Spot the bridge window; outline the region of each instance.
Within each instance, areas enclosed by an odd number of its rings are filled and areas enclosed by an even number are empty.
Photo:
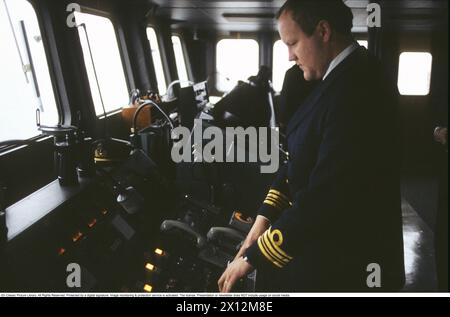
[[[188,77],[187,66],[186,62],[183,48],[181,40],[182,39],[178,36],[172,36],[172,41],[175,57],[178,75],[178,77],[181,82],[181,86],[183,87],[188,85],[189,78]]]
[[[400,55],[399,64],[398,89],[401,95],[406,95],[425,96],[429,94],[430,90],[432,63],[432,56],[430,53],[422,52],[405,52]]]
[[[367,50],[368,48],[368,41],[366,40],[358,40],[358,42],[357,40],[358,44],[366,48]]]
[[[91,14],[75,12],[75,18],[78,25],[85,24],[85,29],[81,25],[78,29],[81,44],[87,73],[95,109],[97,115],[104,115],[103,104],[106,113],[116,110],[128,103],[128,89],[125,77],[123,65],[120,54],[116,35],[113,24],[108,18]]]
[[[289,57],[288,48],[282,41],[283,40],[279,40],[275,42],[273,49],[273,86],[275,91],[279,92],[281,91],[286,71],[295,64],[295,62],[289,61]]]
[[[217,42],[217,56],[216,63],[217,77],[216,81],[218,91],[227,92],[233,89],[238,80],[245,80],[249,77],[257,74],[259,66],[259,45],[255,40],[249,39],[225,39]]]
[[[167,86],[162,61],[161,54],[156,33],[154,28],[148,26],[147,31],[147,37],[150,43],[151,52],[152,54],[152,58],[156,74],[156,77],[158,86],[158,90],[160,95],[165,95],[167,91]]]
[[[24,0],[8,0],[0,2],[0,94],[1,98],[0,109],[0,141],[12,139],[27,139],[40,134],[36,125],[36,109],[41,109],[41,123],[45,125],[54,125],[58,123],[59,116],[42,38],[35,11],[30,3]]]

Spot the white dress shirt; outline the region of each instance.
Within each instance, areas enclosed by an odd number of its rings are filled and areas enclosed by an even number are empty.
[[[324,76],[322,80],[325,80],[328,75],[342,62],[357,49],[358,49],[360,45],[356,42],[354,42],[345,49],[337,56],[336,56],[330,64],[327,71]]]

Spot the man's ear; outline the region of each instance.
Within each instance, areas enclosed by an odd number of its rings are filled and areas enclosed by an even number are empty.
[[[329,22],[324,20],[322,20],[318,22],[317,29],[318,33],[322,39],[325,43],[330,41],[331,39],[332,32],[331,27]]]

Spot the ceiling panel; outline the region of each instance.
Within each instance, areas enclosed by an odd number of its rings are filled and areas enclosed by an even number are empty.
[[[257,1],[219,0],[148,0],[149,3],[157,4],[158,8],[156,12],[157,16],[163,16],[174,21],[174,27],[193,27],[197,29],[213,29],[225,31],[245,31],[276,30],[276,21],[267,17],[275,15],[284,2],[284,0],[261,0]],[[443,12],[448,10],[448,0],[385,0],[381,1],[382,9],[382,19],[386,17],[393,20],[398,20],[401,25],[402,19],[411,20],[419,13],[428,15],[429,22],[435,18],[442,18]],[[354,14],[354,31],[359,32],[364,32],[368,30],[366,25],[368,0],[343,0],[352,10]],[[254,15],[260,15],[259,18]],[[427,23],[425,20],[421,23]]]

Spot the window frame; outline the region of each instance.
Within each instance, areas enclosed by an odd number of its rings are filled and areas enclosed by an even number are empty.
[[[365,47],[360,43],[358,42],[362,41],[367,42],[367,48],[366,48],[368,51],[369,47],[369,43],[368,39],[355,39],[358,43],[359,45]]]
[[[66,118],[70,117],[70,105],[66,87],[63,80],[63,74],[61,70],[61,64],[57,52],[57,45],[52,24],[49,19],[44,19],[43,15],[48,15],[48,12],[43,12],[39,11],[35,1],[31,0],[24,0],[31,4],[36,14],[38,23],[40,30],[47,62],[49,69],[49,73],[54,94],[59,118],[58,124],[70,124],[70,122],[66,122]],[[47,136],[41,136],[45,138]]]
[[[370,46],[369,39],[369,34],[365,33],[353,33],[353,38],[354,36],[355,41],[367,41],[367,49],[369,49],[369,44]]]
[[[169,66],[167,61],[163,57],[165,54],[167,57],[165,50],[164,41],[162,35],[163,33],[157,25],[153,23],[148,23],[145,29],[145,33],[147,41],[146,41],[149,48],[150,53],[150,57],[152,64],[153,68],[155,71],[156,86],[158,89],[158,94],[162,95],[159,91],[158,79],[156,75],[155,65],[153,59],[152,48],[150,44],[150,41],[147,34],[147,28],[151,28],[154,30],[158,44],[158,48],[161,58],[161,64],[164,76],[165,83],[166,89],[167,94],[167,89],[170,84],[170,80],[171,76],[169,70]]]
[[[218,89],[218,82],[217,77],[218,73],[217,64],[217,57],[218,53],[217,50],[217,46],[220,41],[229,39],[230,40],[254,40],[258,45],[258,68],[257,72],[258,72],[262,62],[261,55],[261,49],[262,47],[260,39],[257,34],[253,33],[248,33],[238,32],[237,34],[229,35],[221,35],[216,38],[214,46],[214,61],[213,63],[214,67],[211,73],[214,79],[213,83],[214,83],[213,87],[214,91],[212,92],[217,92],[222,94],[227,93]]]
[[[180,33],[176,32],[172,32],[171,34],[171,38],[174,36],[178,37],[180,39],[180,43],[182,50],[183,55],[186,67],[186,71],[188,79],[188,81],[193,81],[193,76],[191,67],[190,62],[189,55],[188,53],[186,44],[183,37]],[[178,74],[178,68],[177,70],[177,76]],[[174,55],[175,57],[175,53],[174,51]],[[170,42],[173,44],[172,41]],[[176,59],[175,62],[176,64]],[[173,45],[172,46],[173,49]]]
[[[111,13],[93,8],[86,6],[81,5],[80,8],[81,9],[80,13],[84,13],[101,17],[106,18],[110,21],[113,27],[114,32],[116,39],[118,49],[126,84],[127,93],[131,92],[131,87],[134,86],[134,82],[129,61],[129,57],[128,53],[126,49],[126,45],[125,41],[120,24]],[[103,119],[105,116],[103,111],[99,114],[96,113],[94,99],[93,99],[91,90],[88,91],[91,93],[92,110],[97,119]],[[106,117],[113,115],[117,113],[121,110],[122,106],[117,109],[106,111]],[[87,84],[90,88],[90,82],[87,76]],[[80,40],[80,47],[81,45],[81,38]],[[87,75],[87,68],[86,73]]]
[[[399,96],[404,97],[411,97],[415,98],[428,97],[430,96],[432,92],[432,88],[433,68],[434,57],[432,51],[420,50],[402,50],[398,55],[397,81],[396,83],[399,95]],[[401,56],[406,53],[412,53],[427,54],[431,57],[430,66],[430,73],[428,85],[428,92],[425,94],[420,94],[402,93],[401,89],[400,88],[400,70]]]
[[[271,49],[272,49],[272,56],[271,63],[272,77],[271,79],[274,90],[277,94],[281,93],[282,89],[282,87],[280,91],[276,91],[274,85],[274,77],[273,79],[274,73],[274,67],[275,53],[274,55],[275,50],[274,49],[275,45],[278,41],[282,41],[280,37],[276,37],[273,41]],[[284,79],[283,77],[282,86],[283,86]],[[291,67],[295,65],[295,62],[292,63],[294,63]],[[288,67],[288,69],[286,71],[290,69]]]
[[[57,52],[57,45],[54,33],[54,28],[51,19],[44,19],[44,15],[48,17],[48,11],[38,10],[41,8],[32,0],[23,0],[30,4],[34,11],[39,29],[47,65],[58,117],[57,124],[69,124],[65,118],[70,118],[70,109],[66,87],[65,87],[59,58]],[[13,152],[21,150],[30,146],[33,146],[49,138],[48,136],[42,134],[38,134],[29,138],[25,139],[30,144],[22,145],[12,145],[6,146],[0,149],[0,157],[8,155]]]

